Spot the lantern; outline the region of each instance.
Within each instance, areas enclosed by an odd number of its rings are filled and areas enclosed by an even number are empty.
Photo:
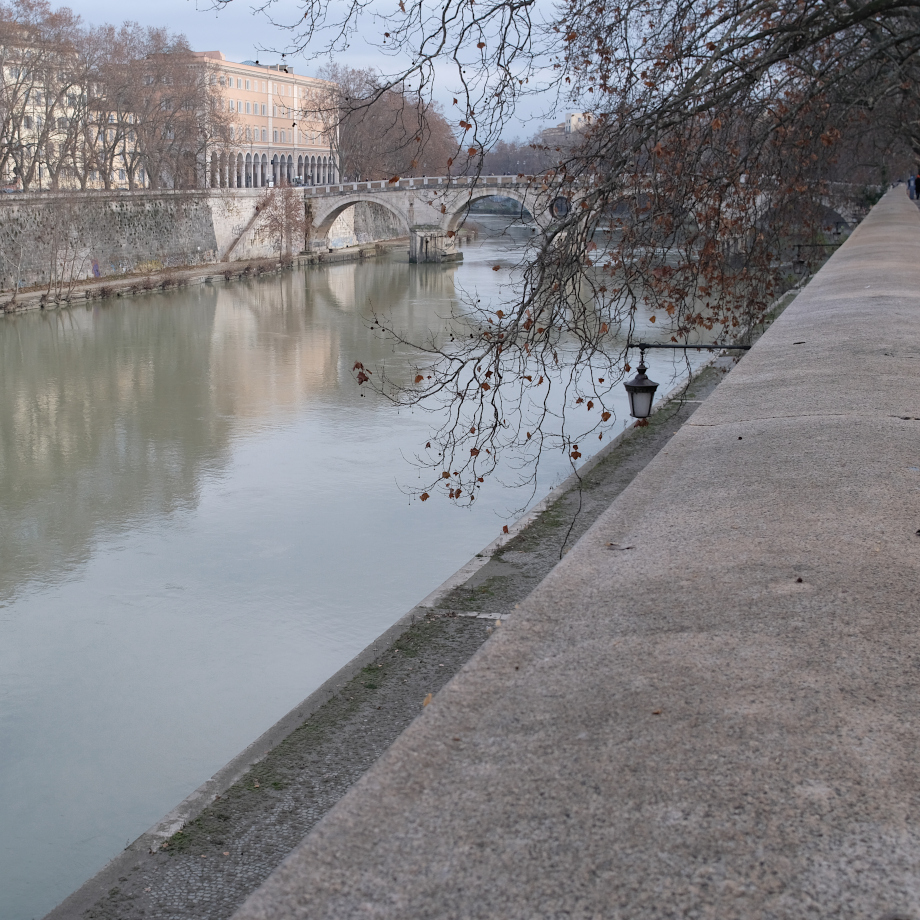
[[[640,353],[640,362],[638,366],[636,376],[630,380],[623,383],[629,397],[631,416],[638,419],[644,419],[650,416],[655,393],[659,384],[651,380],[646,375],[646,367],[644,363],[644,348]]]

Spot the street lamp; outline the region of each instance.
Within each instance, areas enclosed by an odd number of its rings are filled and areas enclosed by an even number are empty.
[[[646,373],[647,369],[644,362],[645,347],[640,346],[640,359],[636,376],[630,380],[623,383],[628,395],[631,415],[638,419],[646,419],[651,413],[651,409],[654,397],[658,384],[647,377]]]
[[[655,393],[659,384],[650,380],[646,374],[647,368],[644,362],[645,350],[655,348],[664,349],[721,351],[722,350],[749,350],[751,345],[705,344],[669,344],[634,343],[627,345],[627,350],[631,347],[638,347],[640,351],[640,359],[636,376],[630,380],[623,383],[628,395],[632,417],[642,420],[650,416]]]

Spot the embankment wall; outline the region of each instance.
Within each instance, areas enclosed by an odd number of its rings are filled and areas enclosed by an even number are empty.
[[[139,263],[156,261],[163,265],[197,264],[216,260],[218,247],[209,197],[203,193],[138,192],[126,194],[84,193],[53,193],[6,196],[0,203],[0,289],[44,283],[61,274],[84,279],[136,271]]]
[[[57,192],[4,195],[0,199],[0,291],[51,283],[56,279],[81,280],[184,266],[278,256],[275,243],[262,227],[257,209],[265,189],[234,190],[102,192]],[[332,249],[401,236],[406,232],[384,209],[367,204],[348,209],[334,223],[325,242]]]

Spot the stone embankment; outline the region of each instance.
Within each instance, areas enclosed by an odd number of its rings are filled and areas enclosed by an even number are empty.
[[[107,283],[126,276],[140,276],[226,262],[277,258],[277,243],[261,223],[260,204],[271,190],[259,189],[185,191],[147,190],[128,192],[54,192],[5,194],[0,197],[0,299],[9,303],[14,292],[35,287],[50,287],[59,293],[68,292],[72,285],[103,278]],[[408,232],[388,210],[364,201],[346,210],[329,226],[322,249],[334,251],[402,237]]]
[[[497,632],[236,914],[236,920],[372,917],[412,918],[661,917],[774,918],[920,918],[920,485],[920,213],[897,189],[883,199],[766,334]]]

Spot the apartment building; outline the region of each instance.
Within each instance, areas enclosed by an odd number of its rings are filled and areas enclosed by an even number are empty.
[[[567,115],[566,120],[553,127],[545,129],[541,132],[541,139],[543,143],[550,145],[554,144],[566,146],[572,143],[580,133],[587,129],[593,122],[593,113],[582,113],[572,112]]]
[[[285,64],[266,65],[253,61],[229,62],[219,50],[195,54],[207,61],[215,75],[227,109],[235,115],[234,137],[225,141],[225,149],[212,151],[208,159],[208,183],[210,187],[249,188],[281,184],[330,185],[338,178],[331,133],[316,113],[329,103],[334,83],[295,74],[290,66]]]

